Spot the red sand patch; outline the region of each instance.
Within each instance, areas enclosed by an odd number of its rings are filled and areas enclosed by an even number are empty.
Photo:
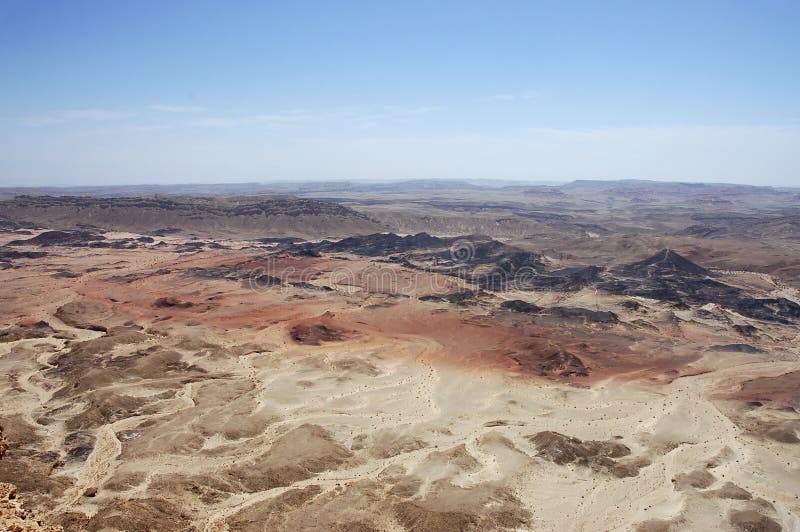
[[[729,395],[728,398],[749,401],[774,402],[781,406],[789,406],[800,409],[800,371],[793,371],[772,377],[761,377],[745,381],[741,385],[739,390]]]
[[[290,342],[290,330],[299,325],[319,324],[348,333],[341,341],[327,345],[373,349],[394,357],[420,358],[465,370],[484,370],[493,368],[519,375],[587,382],[618,376],[631,379],[651,379],[664,382],[664,375],[677,375],[685,365],[699,358],[675,352],[662,334],[631,330],[621,325],[594,327],[578,322],[556,319],[529,320],[492,315],[485,305],[439,308],[416,301],[413,292],[430,293],[430,279],[392,264],[385,267],[396,271],[399,279],[411,283],[410,293],[401,292],[395,296],[363,290],[358,280],[375,263],[367,260],[281,256],[268,260],[245,251],[227,250],[187,257],[173,254],[156,254],[146,266],[131,263],[120,267],[119,274],[167,268],[170,274],[146,275],[132,282],[112,281],[106,270],[78,288],[69,299],[83,299],[125,309],[125,320],[146,327],[163,324],[204,326],[209,332],[240,331],[250,342],[277,324]],[[188,272],[193,268],[212,268],[224,265],[282,278],[284,286],[253,289],[245,281],[194,277]],[[333,291],[293,288],[286,283],[314,281],[324,285],[336,269],[345,267],[354,272],[356,292],[349,293],[342,285]],[[548,356],[552,357],[553,347],[574,356],[587,368],[588,378],[579,372],[542,371],[542,363],[549,368]],[[162,298],[195,302],[192,307],[153,308],[153,302]],[[450,279],[448,289],[456,287],[461,281]],[[141,249],[136,256],[143,261]]]

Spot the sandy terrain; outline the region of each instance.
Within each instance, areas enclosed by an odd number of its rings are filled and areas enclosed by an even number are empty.
[[[168,238],[166,246],[148,245],[134,249],[48,248],[46,257],[15,259],[14,267],[0,272],[0,369],[0,423],[8,450],[0,465],[0,482],[13,483],[32,519],[69,530],[447,530],[800,530],[799,334],[796,325],[753,320],[713,305],[686,309],[653,300],[601,293],[596,290],[485,292],[465,304],[418,298],[470,288],[465,281],[345,253],[267,258],[264,249],[225,240],[227,248],[180,253]],[[556,314],[531,315],[503,309],[503,301],[522,300],[541,306],[611,310],[618,318],[606,324]],[[760,293],[797,298],[795,289],[774,283],[768,275],[725,271],[722,279]]]

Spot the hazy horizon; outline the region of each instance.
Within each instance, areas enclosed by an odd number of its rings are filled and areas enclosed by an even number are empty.
[[[565,182],[577,179],[637,179],[789,186],[800,183],[800,4],[776,1],[760,3],[680,2],[658,5],[624,2],[551,4],[514,1],[497,6],[474,2],[410,3],[394,6],[355,2],[337,6],[319,2],[292,5],[246,2],[232,8],[209,2],[177,3],[31,2],[0,0],[0,63],[4,73],[0,91],[0,186],[86,186],[116,184],[428,179],[486,179]]]
[[[0,189],[61,189],[65,190],[105,188],[137,188],[160,187],[166,188],[197,187],[267,186],[274,185],[284,186],[296,184],[327,184],[336,183],[362,185],[401,184],[407,182],[461,182],[475,185],[501,188],[505,186],[562,186],[581,181],[588,181],[626,183],[652,183],[675,184],[749,186],[779,188],[800,188],[800,183],[792,183],[784,185],[774,185],[766,183],[734,183],[727,181],[671,180],[627,178],[612,178],[602,179],[584,178],[560,180],[533,179],[529,180],[520,179],[454,178],[414,178],[360,179],[340,178],[318,179],[275,179],[259,181],[186,181],[164,182],[108,183],[82,184],[12,185],[0,184]]]

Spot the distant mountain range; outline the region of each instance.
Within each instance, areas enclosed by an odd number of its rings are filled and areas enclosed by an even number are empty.
[[[0,187],[0,198],[21,195],[62,195],[110,197],[166,195],[241,195],[264,194],[299,194],[333,192],[411,192],[443,190],[456,190],[552,188],[567,190],[593,190],[635,192],[660,192],[698,194],[707,193],[768,193],[792,188],[716,183],[696,183],[637,180],[577,180],[570,182],[542,181],[518,181],[483,179],[474,180],[419,179],[415,180],[375,181],[332,180],[328,181],[290,181],[202,184],[156,184],[134,185],[45,187]]]

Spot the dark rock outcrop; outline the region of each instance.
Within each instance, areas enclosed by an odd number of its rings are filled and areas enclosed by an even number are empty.
[[[752,354],[759,353],[763,353],[764,350],[748,344],[737,343],[737,344],[714,345],[708,348],[707,351],[716,352],[729,352],[748,353]]]
[[[508,300],[500,304],[501,308],[515,312],[522,313],[528,313],[528,314],[541,312],[542,308],[532,303],[527,302],[520,300]]]
[[[631,449],[621,443],[614,441],[599,441],[591,440],[585,441],[552,431],[544,431],[527,437],[536,446],[538,456],[559,465],[564,465],[572,463],[590,468],[594,470],[609,473],[619,478],[623,477],[636,476],[640,467],[646,465],[645,461],[621,463],[617,459],[631,455]]]
[[[695,276],[706,276],[711,275],[709,271],[682,256],[676,252],[668,249],[663,249],[647,259],[624,266],[623,269],[627,274],[644,277],[660,276],[666,274],[671,274]]]
[[[440,295],[426,295],[419,298],[422,301],[444,302],[463,305],[474,302],[477,294],[473,291],[461,291],[448,294]]]
[[[220,265],[222,266],[207,268],[192,268],[187,271],[188,274],[205,279],[214,280],[239,280],[247,278],[250,273],[246,270],[236,266]]]
[[[415,235],[400,236],[393,233],[376,233],[369,235],[348,237],[338,241],[323,240],[322,242],[297,244],[291,248],[295,251],[319,253],[324,252],[343,252],[366,256],[383,256],[395,253],[406,252],[422,249],[440,248],[448,245],[449,240],[431,236],[426,233],[419,233]]]
[[[424,233],[402,236],[391,233],[377,233],[371,235],[350,237],[337,241],[307,242],[293,245],[289,250],[294,254],[304,256],[317,256],[321,253],[342,252],[365,256],[385,256],[408,267],[426,270],[462,278],[484,289],[493,290],[504,290],[512,286],[523,285],[536,273],[545,271],[541,255],[514,247],[481,235],[441,238]]]
[[[310,324],[312,325],[301,324],[292,328],[291,333],[291,339],[300,344],[307,345],[319,345],[323,342],[338,341],[344,339],[344,332],[334,328],[321,324]]]
[[[526,352],[511,355],[512,359],[518,363],[521,370],[543,376],[552,375],[557,375],[561,377],[588,377],[589,369],[580,358],[553,343],[549,343],[544,346],[531,345]]]
[[[615,313],[608,311],[595,311],[588,309],[577,307],[553,307],[547,310],[552,314],[570,318],[581,318],[589,322],[598,323],[615,323],[619,321],[618,317]]]
[[[40,247],[57,246],[85,246],[92,242],[104,240],[105,237],[89,231],[46,231],[34,237],[24,240],[14,240],[8,243],[9,246],[28,245],[35,245]]]
[[[181,308],[185,309],[193,306],[192,302],[183,301],[173,296],[168,296],[166,297],[162,297],[157,299],[152,305],[156,308]]]
[[[670,250],[663,250],[650,258],[615,269],[595,286],[612,294],[642,297],[672,303],[686,309],[691,305],[702,305],[713,303],[732,310],[744,316],[755,319],[785,323],[789,323],[800,318],[800,304],[785,298],[751,298],[741,289],[710,278],[711,272]]]
[[[0,249],[0,260],[32,259],[39,258],[47,256],[48,252],[30,251],[26,251],[10,250]]]
[[[743,325],[734,325],[733,328],[736,332],[743,336],[748,337],[755,337],[758,333],[758,329],[754,326],[747,324]]]
[[[730,303],[728,306],[740,314],[748,317],[765,321],[775,321],[783,323],[789,323],[800,318],[800,304],[785,298],[758,298],[742,297]]]
[[[19,325],[0,330],[0,343],[11,342],[26,339],[46,338],[56,333],[47,322],[40,321],[29,325]]]

